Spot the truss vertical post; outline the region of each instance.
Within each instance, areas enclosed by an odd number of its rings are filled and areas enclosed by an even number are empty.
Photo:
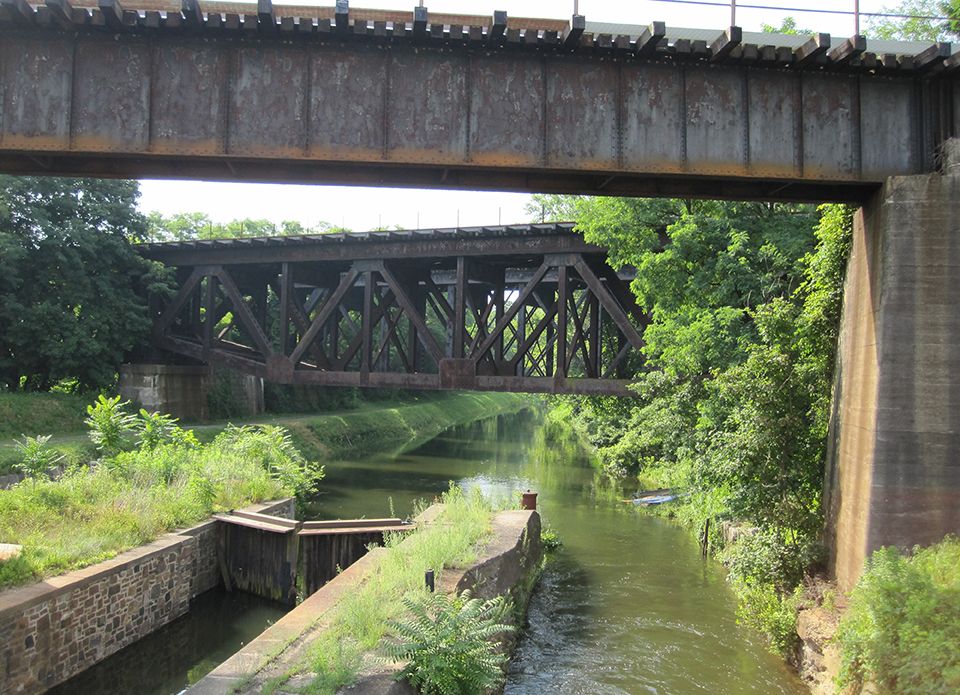
[[[601,333],[600,329],[601,309],[598,298],[588,290],[584,290],[589,293],[589,333],[588,337],[589,347],[588,351],[589,359],[589,363],[585,367],[589,377],[598,378],[601,373],[601,346],[600,341]]]
[[[556,344],[557,356],[557,365],[553,375],[565,378],[567,373],[568,303],[568,267],[561,264],[558,268],[557,307],[557,340]]]
[[[373,272],[368,270],[363,273],[364,282],[361,331],[362,335],[360,372],[363,379],[368,376],[371,368],[372,335],[373,301]]]
[[[279,351],[281,355],[286,355],[289,348],[290,336],[289,326],[290,320],[290,303],[295,300],[292,290],[293,286],[292,269],[290,263],[286,262],[281,264],[279,303],[280,301],[280,307],[278,333],[279,337]]]
[[[203,336],[202,340],[205,353],[211,349],[213,342],[213,333],[217,318],[215,317],[216,311],[215,303],[216,291],[216,277],[210,274],[205,277],[204,297],[203,306],[204,311],[203,330]]]
[[[411,318],[407,316],[407,350],[409,357],[412,372],[416,373],[419,368],[419,358],[420,352],[416,326]],[[413,295],[412,299],[418,312],[421,316],[426,317],[426,289],[420,289],[419,284],[415,284],[412,290]]]
[[[468,283],[466,258],[462,256],[457,256],[455,294],[454,299],[453,338],[452,357],[459,358],[464,358],[464,339],[466,331],[466,295]]]
[[[527,313],[526,306],[521,306],[520,310],[517,316],[517,351],[520,351],[520,346],[524,343],[526,336]],[[516,376],[526,376],[525,363],[525,356],[520,355],[516,366]]]
[[[495,279],[494,292],[494,304],[495,312],[494,327],[502,320],[504,313],[505,291],[505,268],[500,268]],[[498,370],[500,365],[504,359],[504,349],[506,328],[499,333],[495,346],[495,358]]]

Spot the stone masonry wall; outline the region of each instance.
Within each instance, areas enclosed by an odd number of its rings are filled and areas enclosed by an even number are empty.
[[[0,693],[39,693],[65,680],[186,613],[193,596],[218,586],[220,579],[217,557],[217,522],[209,521],[186,530],[166,535],[149,544],[123,553],[108,561],[40,582],[0,593]],[[291,517],[293,510],[292,500],[251,506],[249,510]]]

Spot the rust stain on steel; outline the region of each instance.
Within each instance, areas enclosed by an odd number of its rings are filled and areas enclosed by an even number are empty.
[[[699,172],[708,174],[745,173],[747,160],[744,148],[746,121],[743,105],[743,88],[742,75],[739,70],[724,68],[688,71],[685,80],[687,158]]]
[[[92,151],[138,152],[146,149],[149,141],[149,73],[150,57],[148,45],[141,41],[116,42],[94,39],[77,41],[74,81],[72,137],[74,149]]]
[[[901,79],[891,79],[883,81],[861,83],[860,97],[861,101],[860,116],[862,133],[869,133],[862,146],[863,174],[867,176],[883,176],[885,172],[898,169],[906,157],[908,166],[919,172],[921,164],[915,148],[911,144],[916,141],[915,94],[913,81]]]
[[[255,46],[244,45],[235,49],[228,148],[230,155],[303,158],[306,129],[304,106],[306,98],[307,74],[304,52],[289,47],[262,44]]]
[[[547,61],[547,164],[552,167],[609,170],[618,168],[617,145],[617,109],[618,78],[613,62],[608,62],[558,59]]]
[[[466,59],[463,55],[415,50],[391,50],[389,111],[387,129],[388,158],[392,161],[407,161],[427,163],[462,163],[466,157],[466,123],[467,119],[466,78]]]
[[[624,83],[623,156],[625,168],[633,170],[643,170],[681,172],[683,149],[682,130],[684,122],[682,84],[677,66],[640,63],[624,66]]]
[[[540,68],[540,60],[535,58],[504,56],[491,56],[481,61],[474,61],[470,80],[475,96],[471,103],[470,124],[470,152],[474,164],[506,164],[512,166],[532,166],[542,162],[542,148],[544,85]]]
[[[5,147],[50,150],[63,149],[69,145],[69,124],[71,81],[72,43],[65,40],[21,40],[0,45],[0,77],[2,93],[2,141]]]
[[[385,88],[385,61],[387,57],[384,51],[354,51],[338,49],[319,49],[312,52],[310,58],[311,82],[313,86],[309,107],[311,119],[309,157],[341,158],[345,160],[366,161],[379,158],[383,149],[383,132],[384,102],[382,95]]]
[[[803,77],[803,157],[805,178],[857,179],[858,174],[854,149],[854,129],[859,127],[859,123],[853,123],[853,105],[851,95],[851,81],[856,79],[848,76],[818,75],[816,79]]]
[[[798,76],[787,72],[761,71],[751,71],[748,78],[751,170],[752,174],[776,177],[790,177],[798,174],[795,152],[796,135],[799,124],[799,111],[796,97]]]
[[[156,49],[152,74],[151,135],[151,150],[158,153],[218,154],[222,151],[220,135],[224,116],[224,93],[227,88],[228,52],[214,44],[199,46],[183,43],[159,44]]]

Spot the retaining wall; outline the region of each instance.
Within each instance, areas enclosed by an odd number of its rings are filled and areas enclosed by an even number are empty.
[[[220,579],[217,552],[218,539],[217,522],[208,521],[193,527],[168,534],[151,543],[120,554],[110,560],[41,582],[0,592],[0,693],[39,693],[64,681],[186,613],[192,597],[218,586]],[[293,517],[293,500],[252,505],[248,510]]]

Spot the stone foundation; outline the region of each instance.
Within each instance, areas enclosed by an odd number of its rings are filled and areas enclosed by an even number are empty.
[[[257,377],[223,370],[213,371],[210,367],[154,364],[125,364],[120,367],[119,392],[124,400],[129,400],[146,410],[166,413],[185,421],[206,421],[210,416],[208,398],[215,381],[221,382],[218,386],[228,392],[234,417],[253,417],[264,411],[263,382]]]
[[[122,553],[110,560],[41,582],[0,592],[0,693],[40,693],[64,681],[186,613],[192,597],[218,586],[220,579],[217,557],[218,534],[217,522],[209,521],[194,527],[165,535],[150,544]],[[293,517],[293,500],[253,505],[249,510]]]

